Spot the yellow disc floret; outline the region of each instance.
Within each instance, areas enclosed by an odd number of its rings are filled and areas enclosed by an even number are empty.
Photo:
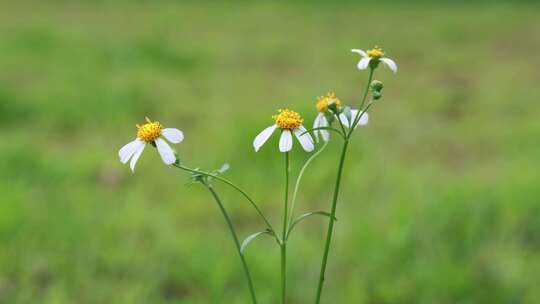
[[[279,109],[277,115],[272,116],[273,120],[274,119],[277,126],[282,129],[294,129],[298,127],[303,124],[303,120],[300,115],[296,112],[286,109]]]
[[[384,56],[385,55],[384,51],[380,48],[376,46],[372,49],[367,51],[367,55],[371,58],[378,59]]]
[[[146,119],[147,123],[146,123],[141,126],[137,125],[138,130],[137,135],[138,138],[148,143],[155,141],[161,134],[162,129],[162,125],[158,122],[156,121],[152,122],[147,116]]]
[[[342,104],[339,98],[332,92],[324,96],[322,96],[318,97],[316,105],[317,111],[323,113],[327,112],[328,108],[329,105],[333,103],[339,108]]]

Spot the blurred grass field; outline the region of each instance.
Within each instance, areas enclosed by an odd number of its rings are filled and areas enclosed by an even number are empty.
[[[163,165],[155,151],[145,150],[134,175],[118,161],[117,150],[135,137],[135,125],[147,116],[184,131],[187,139],[177,147],[185,164],[212,170],[229,161],[232,168],[227,177],[248,188],[278,228],[282,205],[282,155],[277,152],[275,138],[256,155],[251,146],[253,137],[271,122],[270,116],[281,106],[296,109],[312,124],[315,98],[333,89],[346,103],[357,104],[368,74],[355,69],[358,58],[350,49],[381,45],[400,67],[397,76],[381,68],[375,77],[385,83],[384,99],[373,108],[369,125],[358,132],[349,154],[323,303],[538,303],[540,296],[540,99],[540,6],[531,4],[401,4],[289,4],[133,2],[57,2],[30,1],[0,4],[0,295],[0,303],[249,303],[243,275],[222,217],[208,193],[198,185],[189,186],[186,174]],[[322,219],[310,219],[297,229],[289,246],[289,303],[310,303],[314,298],[326,224]],[[296,211],[328,209],[340,145],[335,140],[307,173]],[[270,239],[259,239],[246,250],[261,303],[277,303],[279,250]],[[244,200],[222,185],[218,187],[243,237],[265,227]],[[293,154],[295,173],[307,156],[296,149]]]

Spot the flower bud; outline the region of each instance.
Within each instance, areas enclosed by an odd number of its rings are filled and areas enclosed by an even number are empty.
[[[370,85],[371,90],[374,92],[378,92],[382,91],[383,87],[383,83],[381,81],[377,80],[373,80]]]
[[[374,91],[373,94],[373,99],[376,100],[380,99],[382,96],[382,92],[380,91]]]

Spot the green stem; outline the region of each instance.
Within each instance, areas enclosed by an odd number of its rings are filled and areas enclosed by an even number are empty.
[[[349,141],[353,132],[361,117],[370,107],[371,103],[364,109],[366,99],[369,93],[369,89],[374,73],[374,68],[370,66],[370,69],[367,84],[362,99],[360,107],[351,125],[349,127],[349,131],[346,135],[341,154],[334,191],[326,239],[324,252],[322,260],[316,298],[316,304],[320,303],[325,276],[326,267],[335,223],[337,203],[338,198],[345,159]],[[340,123],[339,117],[337,117],[337,118]]]
[[[341,128],[344,140],[347,137],[348,133],[345,128],[339,116],[341,115],[337,113],[334,113],[335,117],[339,124]]]
[[[281,290],[282,304],[286,304],[286,276],[287,278],[286,269],[286,260],[287,256],[286,252],[287,246],[286,242],[287,230],[288,208],[289,183],[290,167],[290,161],[289,152],[285,152],[285,185],[284,204],[283,227],[281,247]]]
[[[279,237],[277,236],[275,231],[272,226],[268,220],[264,215],[257,205],[249,195],[238,186],[226,179],[215,174],[199,170],[200,169],[194,169],[175,163],[174,166],[178,168],[186,171],[211,177],[230,186],[237,191],[242,194],[255,209],[259,215],[263,220],[270,231],[275,238],[279,241]]]
[[[370,68],[367,84],[365,90],[359,110],[356,115],[352,125],[350,127],[349,132],[347,137],[351,137],[350,136],[354,130],[356,125],[357,125],[361,117],[361,112],[363,116],[363,111],[360,110],[364,108],[365,102],[369,92],[369,88],[374,74],[374,68]]]
[[[319,304],[322,292],[329,251],[333,233],[337,203],[343,170],[345,159],[349,141],[347,138],[344,142],[341,154],[337,175],[335,187],[333,197],[331,211],[327,233],[324,252],[321,264],[321,268],[320,273],[317,291],[316,303]]]
[[[282,243],[281,246],[281,295],[282,301],[281,299],[282,304],[286,304],[286,257],[287,259],[286,250],[286,243]]]
[[[238,237],[231,220],[217,193],[210,184],[203,183],[207,188],[210,192],[218,205],[225,219],[234,241],[237,250],[241,261],[247,282],[250,291],[252,302],[255,304],[257,304],[257,300],[250,272],[247,263],[243,254],[241,251],[241,246]]]
[[[328,255],[330,251],[330,245],[332,241],[332,236],[334,232],[334,222],[335,224],[337,202],[339,195],[339,189],[341,185],[341,177],[343,174],[343,166],[345,163],[345,157],[347,154],[347,148],[349,145],[349,141],[354,130],[360,119],[369,108],[370,104],[363,110],[366,99],[369,93],[369,88],[375,69],[370,66],[368,79],[360,107],[357,112],[352,125],[349,126],[349,133],[346,134],[343,144],[343,149],[341,150],[341,154],[336,180],[336,184],[334,188],[334,195],[332,199],[332,208],[330,212],[330,219],[328,223],[328,230],[326,233],[326,241],[324,247],[324,252],[321,264],[321,271],[319,277],[319,283],[317,287],[317,296],[314,303],[319,304],[321,301],[321,296],[324,283],[324,278],[326,271],[326,266],[328,262]],[[340,121],[338,116],[338,121]]]
[[[321,148],[316,152],[310,156],[301,169],[297,178],[296,181],[291,201],[291,204],[289,220],[289,228],[292,223],[294,214],[294,212],[295,204],[301,180],[305,171],[310,164],[316,157],[322,153],[327,146],[329,142],[325,142]],[[288,239],[288,232],[287,235],[285,239]]]

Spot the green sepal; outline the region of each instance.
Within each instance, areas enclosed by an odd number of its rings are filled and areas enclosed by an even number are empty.
[[[335,114],[331,113],[333,112],[327,111],[324,114],[324,115],[327,120],[329,125],[333,125],[331,124],[334,122],[335,118]]]
[[[369,63],[369,67],[374,70],[375,69],[377,68],[380,62],[380,60],[378,59],[372,58]]]

